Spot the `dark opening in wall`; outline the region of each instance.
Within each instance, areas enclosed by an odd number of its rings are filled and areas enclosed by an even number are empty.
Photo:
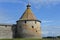
[[[21,28],[21,27],[22,26],[18,27]]]
[[[37,33],[37,30],[36,31]]]
[[[27,23],[26,20],[25,23]]]
[[[7,25],[4,26],[7,27]]]
[[[34,28],[34,26],[31,27]]]
[[[37,23],[35,20],[35,25]]]

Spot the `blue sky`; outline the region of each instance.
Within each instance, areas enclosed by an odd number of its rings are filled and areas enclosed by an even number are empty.
[[[29,1],[31,5],[31,9],[37,18],[38,19],[42,21],[41,25],[42,31],[42,36],[56,36],[60,35],[60,0],[36,0],[38,1],[34,0],[29,0]],[[15,24],[18,19],[19,21],[19,19],[26,9],[26,5],[28,4],[28,0],[0,0],[0,24]]]

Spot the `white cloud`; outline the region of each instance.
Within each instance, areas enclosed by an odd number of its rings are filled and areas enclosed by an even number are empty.
[[[22,2],[26,1],[24,2],[29,1],[31,3],[39,4],[37,3],[41,4],[39,3],[44,4],[54,3],[58,2],[56,3],[60,2],[60,0],[25,0],[27,1],[23,0],[0,0],[0,2]]]
[[[42,31],[42,35],[45,36],[56,36],[60,35],[60,32],[58,31]]]
[[[26,2],[19,0],[0,0],[0,3],[21,3],[26,4]]]
[[[18,2],[20,0],[0,0],[0,2]]]
[[[52,20],[42,20],[42,23],[47,23],[54,22]]]
[[[30,4],[31,3],[37,6],[41,5],[55,5],[59,3],[60,3],[60,0],[29,0]],[[8,2],[13,3],[22,3],[26,4],[27,1],[28,3],[28,0],[24,1],[26,0],[0,0],[0,3],[6,2],[10,3]],[[37,8],[39,7],[35,7]]]
[[[46,27],[47,27],[51,26],[54,21],[52,20],[42,20],[41,24],[42,22],[41,26]]]
[[[42,6],[46,6],[48,8],[52,6],[54,6],[60,3],[60,0],[29,0],[31,4],[32,3],[33,4],[35,8],[39,10]]]
[[[6,15],[4,14],[6,10],[5,10],[2,8],[0,8],[0,18],[1,20],[5,19]]]
[[[35,4],[39,3],[43,4],[47,3],[45,4],[51,3],[60,2],[60,0],[28,0],[32,3],[36,3]]]
[[[7,14],[8,12],[6,9],[2,8],[0,8],[0,24],[3,23],[14,23],[16,21],[12,20],[13,18],[8,16]]]
[[[17,0],[0,0],[0,2],[17,2]]]
[[[42,31],[42,34],[48,34],[50,32],[48,31]]]

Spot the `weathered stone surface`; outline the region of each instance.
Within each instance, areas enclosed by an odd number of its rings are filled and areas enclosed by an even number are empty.
[[[36,24],[35,21],[26,21],[26,24],[25,21],[18,21],[17,28],[18,26],[18,34],[24,38],[41,38],[41,31],[40,26],[41,28],[40,23],[41,22],[36,21]],[[33,29],[32,27],[33,25]]]
[[[3,25],[4,26],[0,25],[0,38],[12,38],[12,28],[11,30],[12,26],[8,26],[7,24],[7,26]]]
[[[0,27],[0,38],[41,38],[41,26],[40,25],[41,21],[37,20],[37,19],[32,12],[30,8],[30,5],[28,3],[26,11],[24,13],[21,18],[17,21],[17,24],[12,25],[10,25],[6,24],[8,25],[1,24]]]

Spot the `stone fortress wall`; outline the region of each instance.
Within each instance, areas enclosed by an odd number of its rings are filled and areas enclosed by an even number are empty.
[[[10,25],[0,24],[0,38],[12,38],[13,37],[12,34],[13,36],[12,31],[12,25]]]
[[[10,25],[6,24],[8,25],[2,24],[0,24],[0,39],[3,38],[34,38],[32,37],[37,38],[41,38],[41,28],[40,30],[41,26],[39,21],[18,21],[17,24]]]
[[[28,3],[26,11],[24,13],[21,17],[17,22],[16,24],[10,25],[6,24],[8,25],[2,24],[0,24],[0,38],[41,38],[41,23],[40,25],[41,21],[37,20],[37,19],[34,15],[30,8],[31,7]]]
[[[17,27],[18,31],[17,29],[19,36],[23,37],[24,38],[34,38],[32,37],[37,38],[41,38],[41,28],[40,30],[41,26],[39,21],[18,21],[17,24],[18,29]],[[24,36],[22,36],[22,35],[23,35]]]

